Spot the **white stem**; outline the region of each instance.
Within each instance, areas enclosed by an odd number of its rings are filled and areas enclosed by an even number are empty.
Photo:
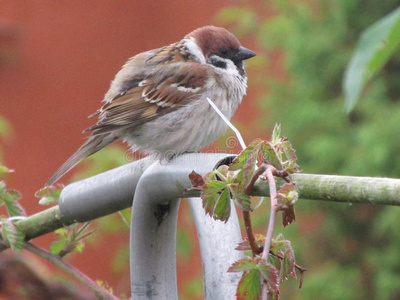
[[[219,109],[211,99],[207,97],[207,100],[211,106],[218,114],[224,121],[234,132],[243,150],[246,148],[246,145],[240,133],[237,129],[225,116]]]

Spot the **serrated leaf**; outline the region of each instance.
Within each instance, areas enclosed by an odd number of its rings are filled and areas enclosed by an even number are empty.
[[[275,147],[271,142],[265,141],[261,144],[261,152],[263,156],[263,159],[268,163],[272,165],[277,169],[279,170],[283,169],[283,167],[279,157],[279,155]]]
[[[16,170],[10,169],[2,165],[0,165],[0,173],[11,173],[15,171]]]
[[[41,189],[35,193],[35,197],[40,198],[39,203],[39,204],[43,205],[47,205],[55,203],[57,203],[59,199],[59,197],[63,188],[63,185],[54,185],[50,186],[47,186]]]
[[[251,247],[247,237],[243,240],[243,241],[239,243],[235,250],[244,251],[251,250]],[[256,234],[254,235],[256,242],[256,243],[259,247],[264,245],[265,240],[265,236],[261,234]]]
[[[274,292],[279,291],[279,273],[277,269],[271,264],[264,260],[260,260],[257,265],[261,273],[261,276],[267,281],[268,289],[274,291]]]
[[[281,124],[275,124],[273,131],[271,140],[272,144],[277,144],[279,142],[281,134]]]
[[[228,270],[228,272],[236,272],[249,271],[255,269],[257,266],[257,264],[254,258],[248,257],[246,257],[239,260],[232,264],[232,265]]]
[[[19,200],[21,196],[20,193],[14,190],[6,190],[4,182],[3,181],[0,187],[0,197],[1,201],[5,204],[9,216],[26,216],[26,212],[25,211],[22,207],[17,201]]]
[[[282,212],[282,223],[284,227],[285,227],[290,224],[296,219],[295,216],[294,205],[290,205],[283,208],[281,208]]]
[[[7,190],[8,194],[12,197],[14,201],[19,201],[22,197],[20,192],[16,190]]]
[[[298,193],[293,183],[285,183],[279,190],[277,193],[277,200],[280,205],[291,206],[289,205],[294,205],[294,204],[298,199]]]
[[[207,182],[205,186],[203,191],[205,194],[209,194],[219,192],[227,188],[227,183],[222,181],[209,181],[211,182]]]
[[[345,95],[345,109],[348,113],[353,109],[361,94],[366,84],[380,71],[400,45],[400,8],[397,9],[368,28],[362,35],[357,46],[355,53],[349,64],[345,74],[343,86]]]
[[[201,195],[203,207],[207,215],[208,213],[212,218],[220,220],[225,222],[229,219],[230,213],[230,195],[229,190],[224,182],[212,182],[215,183],[224,183],[226,187],[221,190],[222,185],[218,185],[216,184],[209,188],[210,193],[205,193],[206,189]]]
[[[277,270],[280,270],[281,266],[281,261],[277,256],[273,255],[269,255],[267,260],[269,261],[267,262],[274,266]],[[270,252],[272,252],[271,250]]]
[[[261,285],[260,274],[258,270],[253,270],[243,274],[242,277],[239,282],[236,295],[237,296],[237,300],[258,300],[261,293]]]
[[[229,189],[226,188],[220,195],[216,202],[213,213],[213,218],[216,219],[223,221],[226,223],[229,219],[231,210],[230,205],[230,194]]]
[[[295,269],[295,264],[296,266],[294,251],[291,245],[291,241],[286,240],[285,243],[285,250],[281,266],[280,273],[280,280],[281,282],[287,280],[289,275],[295,278],[297,278],[297,277]]]
[[[26,213],[22,206],[17,202],[11,201],[7,201],[3,199],[4,202],[9,216],[26,216]]]
[[[229,188],[232,195],[234,201],[239,208],[246,211],[251,211],[251,207],[250,196],[240,190],[237,184],[229,184]]]
[[[203,188],[205,184],[203,178],[200,174],[196,173],[194,170],[189,174],[189,178],[193,187],[196,187]]]
[[[25,237],[22,231],[20,231],[16,225],[10,220],[6,219],[2,219],[2,236],[3,240],[9,247],[15,251],[20,252],[23,248],[23,246]]]
[[[229,167],[229,170],[234,171],[234,170],[238,170],[243,168],[247,165],[248,165],[252,164],[247,161],[249,160],[254,160],[253,155],[257,156],[260,145],[263,141],[259,139],[256,139],[245,149],[237,156]]]

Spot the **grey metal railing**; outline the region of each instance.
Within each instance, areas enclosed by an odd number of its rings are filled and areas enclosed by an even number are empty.
[[[176,272],[176,224],[180,198],[184,197],[184,189],[191,186],[188,175],[193,170],[203,175],[211,170],[219,161],[228,155],[222,154],[184,154],[170,161],[161,163],[148,158],[132,163],[85,180],[68,185],[62,192],[59,203],[60,210],[64,218],[78,222],[84,222],[114,212],[132,205],[132,212],[130,250],[131,287],[133,299],[178,299]],[[228,222],[215,221],[204,213],[200,198],[188,198],[194,218],[199,239],[203,268],[205,299],[233,299],[240,276],[238,273],[227,273],[229,266],[243,256],[242,252],[233,250],[241,240],[241,235],[236,210],[232,209],[231,216]]]
[[[70,184],[63,189],[58,205],[16,222],[28,240],[76,222],[85,222],[129,207],[133,204],[131,228],[131,283],[133,299],[177,299],[175,252],[176,221],[180,198],[198,196],[199,193],[183,194],[184,189],[190,187],[188,175],[193,170],[202,175],[214,168],[219,160],[229,157],[225,154],[196,154],[181,155],[168,162],[161,163],[150,158],[145,158],[81,181]],[[237,243],[242,241],[235,208],[232,209],[231,218],[226,224],[212,219],[204,214],[200,198],[189,198],[198,234],[203,265],[203,273],[205,292],[205,299],[234,299],[236,285],[239,279],[238,273],[227,273],[228,266],[241,257],[241,252],[233,250]],[[301,199],[359,203],[368,203],[400,206],[400,179],[308,174],[293,174],[293,179]],[[269,194],[268,183],[258,179],[251,194],[255,196],[265,196]],[[0,238],[0,251],[8,248]]]

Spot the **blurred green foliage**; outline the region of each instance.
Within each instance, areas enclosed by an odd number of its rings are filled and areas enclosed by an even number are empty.
[[[367,88],[356,108],[351,114],[346,114],[343,109],[344,97],[342,91],[342,83],[345,70],[352,56],[361,33],[371,25],[393,11],[400,5],[400,1],[348,0],[325,0],[303,1],[269,0],[251,4],[247,1],[237,1],[237,6],[225,9],[218,15],[224,26],[230,26],[237,35],[253,37],[258,45],[260,58],[250,71],[250,88],[264,91],[261,97],[256,101],[262,111],[259,123],[261,129],[270,131],[275,123],[281,123],[283,135],[287,136],[296,150],[300,167],[304,172],[313,173],[371,176],[400,177],[400,162],[397,158],[400,148],[400,54],[396,53]],[[282,284],[282,299],[400,299],[400,235],[398,229],[400,225],[399,209],[395,207],[380,207],[373,205],[355,205],[299,201],[296,205],[298,222],[287,229],[278,228],[276,232],[281,232],[292,241],[299,264],[308,268],[302,290],[296,290],[294,283]],[[266,213],[256,213],[255,220],[258,224],[261,215],[265,220]],[[261,229],[265,230],[266,220]]]

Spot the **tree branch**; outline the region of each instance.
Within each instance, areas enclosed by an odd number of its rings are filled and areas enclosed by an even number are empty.
[[[74,277],[82,283],[91,289],[99,299],[110,300],[118,300],[118,298],[103,288],[98,285],[92,280],[73,266],[63,260],[60,256],[52,254],[45,250],[30,243],[25,243],[24,248],[29,251],[49,261]]]

